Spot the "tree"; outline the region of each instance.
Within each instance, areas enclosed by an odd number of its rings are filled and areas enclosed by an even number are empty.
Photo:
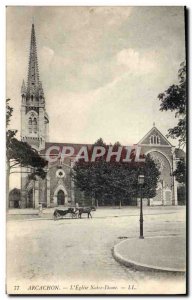
[[[95,162],[88,162],[88,163],[83,160],[79,160],[75,165],[72,172],[72,175],[74,179],[76,187],[80,189],[80,191],[85,192],[88,197],[93,198],[97,201],[98,204],[98,201],[102,201],[102,199],[105,193],[105,189],[107,184],[106,180],[107,178],[106,176],[107,172],[106,167],[106,163],[104,157],[100,157],[98,160],[97,158]],[[95,143],[95,145],[100,146],[106,147],[106,145],[101,138]]]
[[[177,162],[177,167],[175,171],[173,172],[173,176],[175,176],[176,180],[180,183],[185,184],[186,180],[186,168],[185,161],[186,160],[182,159],[181,160]]]
[[[8,126],[10,122],[11,117],[13,112],[13,108],[11,107],[10,107],[9,103],[10,99],[6,99],[6,126]]]
[[[178,138],[179,140],[179,147],[181,147],[185,146],[186,142],[186,66],[185,62],[181,62],[180,68],[178,72],[178,78],[179,82],[180,83],[171,85],[165,92],[159,94],[158,97],[161,102],[160,106],[160,110],[162,111],[166,111],[170,110],[175,112],[175,117],[179,119],[178,122],[177,126],[176,126],[172,128],[168,129],[168,133],[167,137],[170,137],[174,139]]]
[[[143,189],[143,197],[146,198],[151,198],[155,197],[156,193],[156,189],[158,180],[159,180],[160,172],[152,158],[151,158],[149,153],[146,157],[145,163],[143,168],[140,172],[144,174],[145,178]]]
[[[42,158],[36,150],[31,147],[28,143],[20,141],[15,137],[17,130],[11,130],[7,129],[6,134],[6,148],[7,170],[7,180],[6,178],[7,186],[7,208],[8,210],[9,202],[8,196],[9,194],[9,180],[10,174],[14,173],[23,172],[17,168],[26,167],[30,167],[31,171],[29,171],[30,177],[34,179],[38,176],[43,179],[46,177],[46,173],[44,169],[47,165],[47,161]],[[13,112],[13,108],[9,104],[10,99],[6,99],[6,123],[7,127],[9,126],[11,117]],[[17,171],[14,170],[17,169]]]
[[[186,146],[186,63],[182,62],[179,69],[178,74],[179,84],[175,85],[171,85],[165,92],[158,95],[159,100],[161,101],[160,108],[161,111],[166,111],[170,110],[175,112],[175,117],[179,118],[177,126],[172,128],[168,129],[168,133],[167,137],[170,137],[174,139],[179,138],[179,148]],[[175,172],[173,172],[173,175],[176,176],[176,181],[184,183],[185,181],[186,166],[184,160],[178,162]]]
[[[31,167],[33,171],[32,175],[36,176],[35,175],[39,176],[43,179],[45,178],[46,174],[45,170],[44,172],[44,167],[47,165],[47,161],[46,161],[40,156],[36,150],[31,147],[28,143],[17,140],[14,136],[16,134],[12,131],[8,130],[7,135],[7,144],[6,142],[7,151],[6,156],[7,154],[7,159],[9,166],[10,169],[18,168],[18,166],[21,167]]]
[[[117,162],[113,160],[107,163],[104,156],[97,158],[95,162],[86,162],[83,160],[79,160],[75,165],[73,169],[73,177],[77,188],[84,192],[91,197],[95,199],[97,203],[109,203],[113,205],[117,202],[121,205],[121,203],[125,204],[129,204],[129,200],[134,197],[138,197],[138,175],[142,172],[145,176],[145,184],[143,188],[143,193],[144,197],[149,198],[154,197],[156,193],[156,187],[158,179],[160,174],[153,160],[148,155],[146,158],[146,162],[141,165],[133,163],[126,163],[121,161]],[[107,147],[101,138],[93,145]],[[117,143],[113,147],[113,152],[121,144]]]

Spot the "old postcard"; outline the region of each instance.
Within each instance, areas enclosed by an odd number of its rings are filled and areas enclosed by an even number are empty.
[[[7,68],[6,105],[7,169],[6,276],[6,294],[70,294],[111,295],[186,294],[186,249],[186,118],[187,114],[186,73],[186,9],[181,6],[155,6],[131,7],[105,6],[101,7],[33,6],[8,6],[6,10],[6,38]]]

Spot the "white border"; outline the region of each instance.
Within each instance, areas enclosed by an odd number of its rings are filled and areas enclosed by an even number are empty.
[[[100,0],[94,1],[96,0],[77,1],[79,0],[58,0],[52,1],[34,0],[31,2],[25,0],[15,1],[9,1],[1,0],[0,5],[0,37],[1,41],[0,54],[0,74],[1,72],[0,81],[1,85],[0,92],[1,105],[0,114],[0,123],[1,137],[0,141],[1,157],[1,162],[0,166],[1,174],[0,188],[1,194],[0,219],[1,229],[0,234],[1,232],[0,255],[1,259],[0,260],[0,293],[1,299],[7,299],[8,295],[5,295],[5,238],[6,240],[5,231],[5,175],[5,100],[6,96],[5,91],[5,61],[6,63],[5,46],[6,37],[5,33],[6,31],[5,22],[5,6],[12,5],[16,6],[21,5],[30,6],[30,4],[34,6],[37,5],[57,5],[64,6],[62,5],[75,6],[112,6],[110,5],[119,6],[148,6],[146,5],[155,6],[187,6],[190,14],[192,6],[192,0],[180,1],[176,0],[172,1],[168,0],[155,1],[151,0],[150,1],[132,0],[127,1],[125,0],[114,1]],[[192,286],[192,278],[190,275],[189,280],[189,287]],[[190,206],[190,212],[192,209],[192,200],[189,196]],[[189,21],[189,26],[188,31],[191,32],[191,26]],[[191,88],[191,79],[189,85],[190,87],[189,92],[190,95]],[[188,193],[191,195],[191,185]],[[24,299],[28,299],[28,297],[21,297]],[[190,45],[188,41],[188,50]],[[188,73],[191,73],[191,67]],[[189,129],[192,129],[189,123]],[[17,296],[17,298],[22,298],[18,296]],[[105,297],[99,297],[100,299]],[[167,297],[162,297],[165,298],[170,299]],[[191,53],[190,50],[189,57]],[[44,298],[49,298],[45,296]],[[139,296],[134,298],[139,298]],[[190,170],[191,172],[191,165]],[[190,142],[190,136],[189,139]]]

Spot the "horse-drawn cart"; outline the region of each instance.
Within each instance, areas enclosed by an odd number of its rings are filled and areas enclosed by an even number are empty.
[[[96,209],[92,207],[71,207],[63,210],[61,209],[55,209],[53,216],[54,220],[55,220],[63,218],[68,215],[69,217],[69,214],[71,218],[81,218],[82,214],[87,214],[88,219],[90,216],[92,219],[91,211]]]
[[[78,212],[77,213],[76,208],[70,207],[71,208],[63,209],[55,209],[54,214],[53,212],[53,216],[54,220],[60,219],[70,215],[71,218],[77,218]]]

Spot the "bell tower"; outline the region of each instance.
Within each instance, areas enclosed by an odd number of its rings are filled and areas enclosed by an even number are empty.
[[[29,144],[38,151],[39,151],[45,148],[45,144],[48,140],[48,130],[49,118],[46,112],[45,104],[45,100],[43,88],[39,76],[36,41],[34,24],[32,24],[31,34],[30,49],[29,61],[28,72],[27,84],[23,81],[21,88],[21,95],[22,99],[21,106],[21,140]]]
[[[25,85],[24,79],[21,88],[21,141],[26,142],[39,152],[45,148],[45,143],[48,142],[48,132],[49,118],[46,112],[44,92],[39,76],[36,41],[34,24],[32,24],[31,34],[30,49],[29,57],[28,74],[27,82]],[[30,172],[30,168],[23,167],[21,173],[21,207],[24,208],[26,207],[37,208],[39,207],[39,180],[32,182],[29,181],[28,174]]]

